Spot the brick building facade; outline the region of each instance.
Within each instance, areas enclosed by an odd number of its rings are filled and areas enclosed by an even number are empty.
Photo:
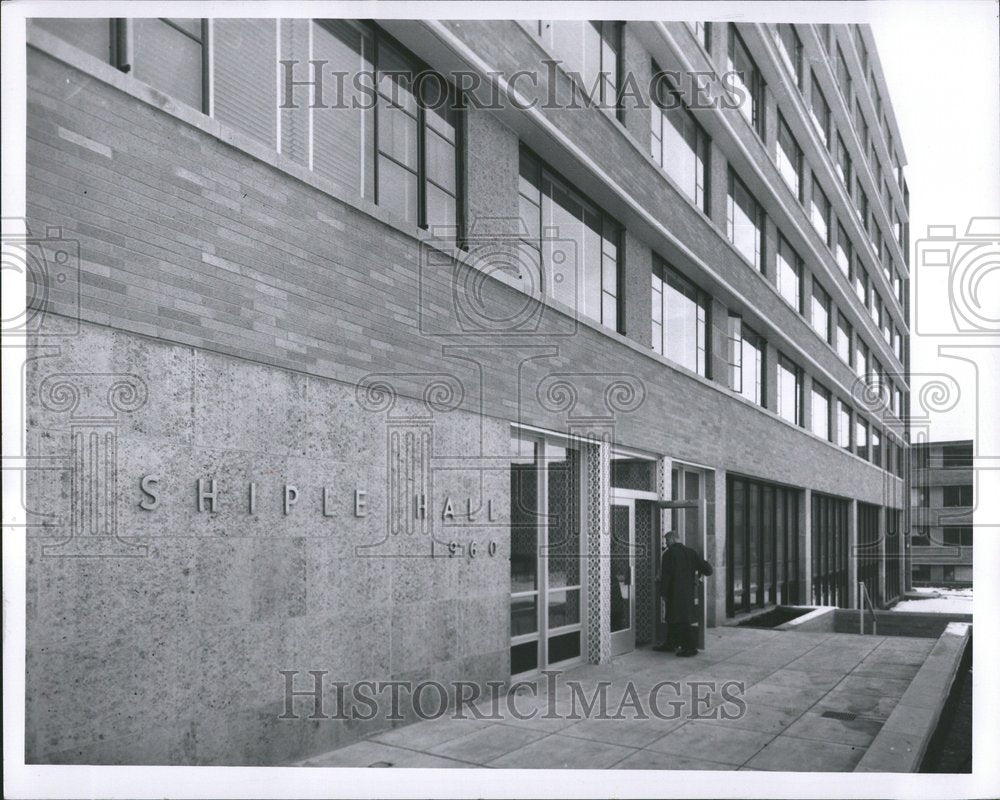
[[[860,579],[883,605],[902,592],[900,535],[907,514],[908,284],[906,162],[870,30],[856,26],[610,22],[222,20],[34,20],[28,30],[27,224],[53,266],[68,251],[72,268],[34,306],[40,319],[27,369],[28,452],[54,464],[29,480],[27,721],[29,762],[276,764],[359,737],[386,721],[285,720],[285,671],[305,690],[312,669],[337,680],[503,680],[586,661],[600,663],[659,636],[654,594],[661,532],[674,526],[717,567],[704,589],[705,624],[720,625],[776,604],[854,605]],[[446,74],[441,108],[389,72]],[[377,91],[336,83],[336,74],[378,71]],[[333,97],[369,98],[368,108],[334,108]],[[583,86],[604,104],[568,108]],[[693,75],[702,74],[712,98],[691,93]],[[661,500],[687,504],[661,513]]]

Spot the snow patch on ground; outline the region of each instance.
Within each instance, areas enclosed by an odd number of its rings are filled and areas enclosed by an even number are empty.
[[[901,601],[892,607],[892,611],[909,612],[923,612],[973,614],[973,593],[971,588],[961,589],[926,587],[919,587],[912,592],[927,596],[926,599],[909,599]]]

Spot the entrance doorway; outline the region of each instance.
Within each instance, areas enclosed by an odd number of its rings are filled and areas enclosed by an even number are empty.
[[[523,677],[550,667],[564,668],[580,662],[584,648],[582,618],[584,599],[581,522],[582,516],[582,451],[570,441],[516,430],[512,435],[510,477],[511,519],[511,592],[510,607],[511,639],[511,674]]]

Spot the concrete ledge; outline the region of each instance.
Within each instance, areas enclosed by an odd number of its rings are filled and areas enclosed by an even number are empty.
[[[946,628],[895,708],[854,770],[861,772],[916,772],[919,768],[950,692],[971,633],[971,623],[951,622]]]
[[[809,612],[777,627],[775,630],[805,632],[834,632],[834,613],[837,609],[833,607],[820,606]]]

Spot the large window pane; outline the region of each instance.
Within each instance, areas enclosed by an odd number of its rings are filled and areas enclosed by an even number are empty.
[[[729,176],[728,217],[728,231],[730,240],[741,254],[757,269],[762,269],[763,261],[763,211],[745,186],[731,170]]]
[[[830,411],[829,407],[830,397],[829,392],[822,387],[814,383],[811,392],[811,428],[813,433],[827,440],[831,440],[830,431]]]
[[[597,321],[614,330],[618,330],[619,276],[618,250],[621,230],[617,223],[587,201],[565,182],[555,176],[526,148],[522,148],[520,162],[521,178],[520,191],[522,216],[532,216],[537,213],[539,221],[530,220],[525,223],[531,237],[540,237],[526,243],[538,248],[542,261],[542,283],[546,294],[576,311]]]
[[[802,267],[800,258],[791,247],[783,235],[779,234],[778,240],[777,267],[777,282],[779,291],[783,298],[798,311],[802,312],[801,279]]]
[[[661,337],[653,341],[654,350],[664,356],[701,375],[707,375],[707,326],[708,298],[688,281],[658,260],[654,260],[652,297],[654,305],[658,306],[653,309],[654,333]]]
[[[780,173],[796,197],[801,199],[801,178],[803,157],[800,149],[783,117],[779,116],[777,159],[777,165]]]
[[[813,328],[824,341],[828,341],[830,334],[830,300],[829,296],[814,277],[811,296],[810,321]]]
[[[797,425],[801,424],[801,380],[799,368],[792,362],[780,355],[778,360],[777,405],[777,413],[784,419]]]
[[[670,87],[665,78],[661,76],[656,85],[657,98],[652,107],[651,152],[657,162],[699,208],[707,212],[705,187],[707,183],[708,149],[708,137],[685,106],[679,94]]]

